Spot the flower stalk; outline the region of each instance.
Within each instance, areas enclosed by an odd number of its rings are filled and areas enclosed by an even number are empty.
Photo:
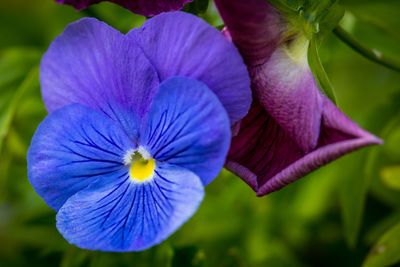
[[[371,49],[365,46],[344,29],[340,25],[334,29],[334,33],[338,38],[349,46],[354,50],[370,60],[374,62],[396,71],[400,71],[400,62],[394,60],[384,55],[382,52],[375,49]]]

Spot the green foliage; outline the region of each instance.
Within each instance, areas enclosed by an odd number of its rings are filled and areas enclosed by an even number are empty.
[[[203,14],[207,11],[209,4],[209,0],[195,0],[192,2],[188,2],[190,3],[186,4],[183,10],[185,11],[196,15]]]
[[[316,39],[312,39],[310,45],[310,47],[308,53],[308,59],[309,65],[315,77],[320,89],[323,91],[326,96],[336,104],[337,101],[334,89],[321,62],[321,61],[318,50],[318,43]]]
[[[340,5],[339,5],[337,0],[322,0],[318,1],[310,0],[268,0],[271,4],[284,13],[293,26],[305,32],[310,39],[316,34],[320,37],[331,32],[336,26],[344,15],[344,8]]]
[[[389,266],[400,261],[400,222],[384,234],[374,246],[368,255],[363,265],[365,267],[380,267]]]
[[[388,187],[396,190],[400,190],[400,166],[396,165],[394,166],[390,166],[386,167],[381,170],[381,174],[382,182]]]
[[[314,38],[309,56],[311,66],[321,86],[327,95],[335,93],[342,110],[363,127],[384,139],[385,146],[365,149],[334,162],[276,193],[260,198],[238,178],[226,171],[206,188],[206,196],[198,212],[180,229],[163,243],[146,251],[135,253],[106,253],[82,250],[66,242],[55,229],[55,214],[33,190],[26,176],[26,152],[35,129],[46,114],[40,91],[38,68],[41,56],[51,41],[67,24],[84,16],[95,16],[124,32],[141,25],[145,19],[110,3],[103,3],[77,13],[70,7],[55,4],[53,0],[2,0],[0,4],[0,35],[7,37],[0,40],[0,266],[61,266],[65,267],[88,266],[332,266],[380,266],[385,266],[399,261],[400,191],[399,187],[400,145],[400,74],[367,60],[338,40],[330,31],[341,17],[337,3],[333,1],[320,1],[321,10],[305,1],[286,0],[280,1],[289,12],[299,15],[301,5],[305,14],[310,10],[326,13],[314,17],[314,21],[319,21],[319,31],[311,27]],[[383,41],[381,34],[396,41],[399,37],[398,1],[344,0],[340,2],[347,10],[342,26],[365,45],[379,48],[382,53],[392,56],[400,55],[395,43]],[[213,25],[222,24],[211,2],[199,0],[191,4],[203,18]],[[364,24],[375,25],[377,31],[364,28]]]
[[[363,169],[366,154],[365,151],[358,151],[339,160],[343,161],[342,166],[344,169],[338,173],[338,177],[341,181],[341,184],[339,192],[339,200],[341,205],[341,209],[344,232],[348,246],[353,249],[356,247],[359,234],[360,234],[360,230],[369,183],[368,174],[367,176]]]
[[[355,249],[367,243],[374,242],[381,234],[395,223],[400,221],[399,216],[391,215],[386,205],[398,207],[400,196],[398,191],[388,188],[382,179],[382,170],[388,166],[392,167],[399,163],[400,157],[394,158],[400,150],[400,146],[395,143],[396,138],[390,137],[397,132],[393,129],[400,123],[394,119],[399,112],[399,97],[398,93],[400,81],[400,75],[368,61],[342,45],[332,49],[337,41],[330,35],[321,47],[322,61],[326,64],[328,75],[337,91],[337,96],[340,101],[343,110],[359,123],[363,124],[364,117],[364,127],[368,125],[371,130],[375,129],[376,133],[387,142],[383,147],[364,151],[347,156],[355,160],[344,158],[347,167],[343,166],[344,169],[339,171],[342,182],[339,196],[342,209],[342,217],[347,243]],[[379,206],[383,213],[373,214],[369,205],[365,207],[367,199]],[[368,234],[359,241],[358,234],[366,231]],[[382,151],[390,152],[392,158],[386,157]],[[363,160],[365,153],[367,153],[367,160]],[[375,223],[373,218],[379,218]],[[369,231],[367,227],[372,227]]]
[[[341,24],[347,32],[340,31],[336,33],[355,49],[370,59],[400,72],[400,35],[397,29],[400,21],[398,14],[400,10],[400,1],[384,0],[382,1],[363,1],[363,3],[358,5],[352,1],[343,1],[348,8],[345,16]]]
[[[389,118],[382,132],[382,136],[386,142],[385,146],[372,152],[369,156],[368,163],[368,171],[372,179],[371,190],[376,196],[389,205],[396,207],[400,205],[400,196],[399,198],[400,191],[396,186],[396,181],[398,178],[393,170],[397,170],[395,168],[400,162],[400,155],[399,150],[400,146],[398,136],[400,129],[400,114],[398,113]]]
[[[1,91],[0,114],[0,151],[2,150],[3,144],[9,132],[19,104],[26,91],[30,89],[36,81],[38,74],[38,67],[34,66],[38,61],[40,57],[40,53],[38,51],[26,49],[11,49],[2,52],[2,55],[0,61],[0,71],[2,74],[0,82]],[[17,84],[22,80],[22,81],[18,86]]]
[[[329,1],[324,1],[326,2],[323,8],[319,13],[317,20],[319,24],[319,26],[317,29],[316,33],[322,36],[326,34],[328,34],[337,26],[344,15],[345,11],[345,9],[336,1],[331,0]]]

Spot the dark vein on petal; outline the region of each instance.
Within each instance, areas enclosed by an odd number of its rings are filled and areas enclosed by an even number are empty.
[[[171,181],[164,177],[156,170],[155,169],[155,173],[163,180],[168,183],[177,185],[177,183]]]
[[[110,144],[115,146],[116,147],[120,150],[123,151],[123,149],[117,144],[116,144],[115,140],[112,139],[112,136],[108,136],[110,137],[108,138],[99,131],[91,124],[92,129],[105,140]]]

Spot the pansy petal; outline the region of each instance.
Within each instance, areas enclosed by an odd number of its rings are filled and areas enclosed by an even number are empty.
[[[287,20],[280,14],[278,10],[265,0],[215,0],[216,5],[222,18],[223,19],[233,41],[238,47],[248,65],[256,65],[265,63],[276,48],[282,39],[282,33],[287,29]]]
[[[35,190],[45,201],[51,207],[58,210],[68,198],[103,176],[108,175],[118,176],[118,171],[125,166],[123,159],[125,152],[135,146],[121,129],[111,120],[103,114],[79,104],[73,104],[57,110],[49,115],[45,119],[39,126],[33,138],[28,153],[28,177]]]
[[[231,136],[228,116],[225,110],[213,92],[207,88],[205,84],[190,78],[182,77],[172,77],[161,83],[160,87],[153,100],[148,116],[147,122],[141,136],[140,143],[156,160],[163,161],[189,169],[198,175],[201,179],[204,185],[208,184],[221,171],[229,147]]]
[[[265,110],[260,104],[254,103],[249,115],[244,118],[239,135],[233,138],[227,161],[226,167],[238,175],[256,191],[258,196],[264,195],[280,189],[286,185],[345,154],[369,145],[381,144],[381,140],[362,129],[353,122],[328,99],[324,97],[324,108],[319,143],[316,149],[309,153],[304,153],[302,150]]]
[[[133,13],[140,14],[146,16],[153,16],[162,12],[172,11],[181,9],[187,3],[194,0],[108,0],[109,1],[117,4],[133,12]],[[74,6],[78,10],[83,9],[93,4],[96,4],[107,0],[57,0],[56,1],[57,3],[62,4],[66,4]]]
[[[301,42],[300,53],[292,53],[289,49],[286,44],[280,45],[265,64],[258,66],[249,68],[252,78],[252,86],[259,102],[304,152],[311,152],[317,145],[319,136],[323,105],[323,97],[309,68],[307,61],[308,41]]]
[[[184,76],[196,79],[207,85],[217,96],[226,109],[232,124],[243,117],[247,112],[250,106],[251,100],[250,82],[247,70],[242,58],[234,45],[229,41],[217,30],[198,17],[182,12],[173,12],[159,15],[145,22],[141,28],[133,30],[127,34],[140,45],[146,55],[157,70],[161,81],[173,76]]]
[[[148,248],[159,243],[173,233],[187,220],[194,214],[202,200],[204,192],[201,182],[195,174],[185,169],[158,162],[152,181],[136,184],[128,176],[115,183],[109,183],[101,182],[90,186],[86,189],[79,192],[68,200],[60,210],[57,216],[57,227],[64,237],[71,243],[86,249],[109,251],[136,251]]]
[[[81,103],[97,110],[102,110],[110,116],[115,116],[115,112],[110,107],[110,103],[117,104],[126,108],[135,108],[139,114],[143,114],[146,110],[153,94],[158,86],[158,79],[157,74],[138,46],[124,35],[104,23],[92,18],[84,18],[68,26],[61,35],[54,40],[43,57],[40,69],[40,78],[43,98],[47,109],[51,112],[65,105],[73,103]]]

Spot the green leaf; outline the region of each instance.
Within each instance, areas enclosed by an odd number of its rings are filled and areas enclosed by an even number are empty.
[[[270,3],[276,8],[283,13],[288,16],[293,16],[297,14],[298,14],[299,8],[303,6],[304,2],[305,1],[299,0],[294,1],[286,0],[265,0]]]
[[[393,227],[384,234],[378,241],[371,250],[368,255],[363,264],[363,267],[380,267],[389,266],[394,264],[400,261],[400,223],[399,223]]]
[[[203,251],[193,246],[188,246],[190,247],[186,247],[175,249],[172,263],[172,267],[186,266],[190,267],[194,267],[205,266],[205,262],[204,261],[205,255]]]
[[[14,116],[22,97],[26,91],[33,86],[37,85],[38,83],[39,70],[38,66],[32,69],[28,74],[21,84],[16,90],[14,95],[11,100],[9,104],[6,108],[2,113],[0,121],[0,151],[2,150],[2,146],[11,126]]]
[[[339,5],[337,1],[333,1],[329,0],[330,1],[326,1],[325,7],[321,10],[319,16],[317,20],[318,24],[316,29],[319,36],[319,37],[323,37],[327,34],[331,33],[334,28],[338,25],[340,21],[343,17],[345,13],[345,10],[343,6]]]
[[[395,116],[395,118],[385,127],[387,132],[386,134],[384,150],[385,155],[391,160],[396,161],[400,161],[400,126],[399,128],[400,120],[400,116]]]
[[[60,267],[74,267],[87,266],[88,264],[88,253],[85,251],[81,249],[72,246],[65,252],[60,264]]]
[[[399,137],[400,131],[400,114],[397,114],[392,117],[389,117],[389,122],[384,126],[381,135],[385,143],[383,146],[372,150],[368,157],[366,164],[366,168],[371,180],[370,190],[373,195],[382,202],[391,206],[400,207],[400,195],[397,187],[399,178],[396,174],[397,170],[396,166],[400,166],[400,141]]]
[[[32,135],[40,120],[33,117],[37,112],[32,107],[31,103],[40,101],[41,111],[41,115],[44,108],[40,97],[39,82],[39,72],[38,68],[41,52],[35,49],[25,48],[13,48],[0,51],[0,159],[0,194],[2,199],[6,199],[20,189],[13,187],[14,183],[19,186],[24,185],[19,179],[26,179],[26,165],[25,161],[26,153]],[[14,170],[20,170],[22,161],[22,174],[15,175]],[[28,108],[29,110],[24,116],[23,114]],[[13,179],[8,178],[13,177]]]
[[[337,0],[322,0],[318,1],[308,0],[289,0],[285,1],[279,0],[268,1],[282,12],[288,19],[291,23],[294,29],[299,29],[305,32],[310,40],[315,34],[320,38],[329,33],[336,27],[344,14],[344,8],[340,5],[339,5]]]
[[[400,7],[400,1],[393,1],[384,0],[380,1],[363,1],[362,3],[358,1],[343,1],[347,8],[345,16],[341,23],[341,27],[335,31],[336,35],[356,51],[375,62],[383,65],[394,70],[400,71],[400,34],[398,30],[400,26],[400,20],[398,14]]]
[[[89,255],[90,264],[84,266],[102,267],[117,266],[126,266],[145,267],[149,266],[166,267],[170,267],[172,262],[173,254],[173,249],[169,246],[168,242],[164,242],[161,244],[146,250],[138,252],[124,253],[110,253],[98,251],[86,251]]]
[[[317,34],[319,38],[332,31],[340,21],[344,14],[344,8],[340,5],[339,5],[337,0],[325,0],[317,1],[307,0],[299,9],[299,15],[303,20],[299,20],[304,24],[303,28],[307,34],[310,38],[314,35]]]
[[[0,0],[0,31],[2,38],[0,38],[0,48],[19,46],[41,47],[46,50],[49,43],[58,35],[62,32],[66,25],[81,18],[80,12],[76,12],[74,8],[63,5],[58,5],[52,0],[38,0],[34,1],[16,0]]]
[[[0,114],[5,113],[7,109],[8,109],[13,98],[17,93],[18,89],[21,85],[22,80],[26,79],[24,78],[34,66],[39,64],[39,61],[41,56],[41,52],[37,49],[25,48],[12,48],[0,51]]]
[[[359,21],[370,25],[374,25],[380,28],[384,31],[390,36],[398,40],[400,39],[400,32],[398,31],[398,27],[400,24],[400,18],[399,14],[400,6],[400,1],[396,0],[378,0],[380,1],[372,0],[342,0],[341,4],[345,6],[347,11],[351,12],[355,17]]]
[[[5,49],[0,51],[0,94],[2,94],[6,91],[15,90],[15,83],[19,83],[22,78],[28,73],[31,68],[39,62],[41,55],[41,51],[37,49],[31,48],[21,48],[18,47],[14,48]],[[2,96],[0,101],[4,100]]]
[[[364,242],[370,246],[374,245],[377,240],[389,229],[395,225],[400,221],[400,211],[395,211],[386,217],[381,219],[371,227],[368,230],[364,237]]]
[[[373,44],[368,44],[368,42],[362,39],[358,39],[354,36],[345,30],[341,27],[337,27],[334,31],[338,38],[348,45],[353,49],[365,57],[377,63],[397,71],[400,71],[400,61],[393,56],[389,56],[384,53],[385,49],[381,49]],[[374,32],[370,30],[364,31],[374,37]],[[371,40],[383,40],[376,36]],[[386,51],[391,51],[389,47]],[[387,44],[391,42],[383,42]],[[391,46],[395,47],[398,45],[393,45]]]
[[[384,184],[390,188],[397,190],[400,190],[400,167],[399,165],[397,166],[390,166],[386,167],[381,170],[381,178]]]
[[[362,170],[365,163],[366,150],[362,150],[346,156],[340,159],[342,164],[338,176],[340,177],[339,198],[341,206],[342,218],[346,240],[349,247],[353,249],[356,245],[359,234],[362,221],[369,182],[369,176],[364,172],[359,172]]]
[[[312,41],[311,39],[310,47],[308,53],[308,57],[309,65],[315,77],[320,89],[323,91],[326,96],[336,104],[337,102],[335,92],[333,87],[326,73],[319,56],[317,40],[313,39]]]
[[[113,3],[107,2],[103,2],[99,4],[92,5],[85,9],[79,12],[81,15],[93,17],[105,22],[114,28],[115,28],[124,33],[126,33],[134,28],[139,28],[143,24],[146,19],[146,17],[140,15],[134,14],[130,11],[120,6]]]

